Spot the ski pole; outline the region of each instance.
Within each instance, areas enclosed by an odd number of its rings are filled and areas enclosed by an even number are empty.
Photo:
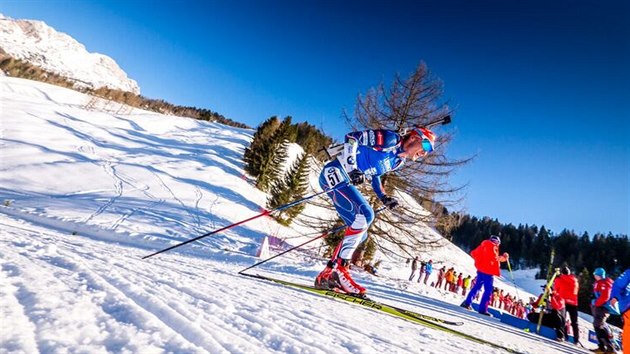
[[[238,272],[238,274],[242,274],[246,271],[250,269],[258,266],[271,260],[281,256],[314,241],[339,231],[346,227],[346,225],[342,225],[332,229],[324,232],[324,233],[314,238],[304,242],[301,244],[293,247],[276,255],[266,259],[258,262]],[[382,211],[387,207],[383,206],[375,211],[375,215]]]
[[[520,299],[520,296],[518,292],[518,288],[515,282],[511,267],[510,261],[508,258],[507,263],[507,264],[511,279],[512,279],[513,284],[515,288],[517,298]]]
[[[447,115],[437,120],[432,122],[425,125],[424,126],[425,128],[429,128],[434,126],[437,125],[446,125],[450,123],[451,123],[451,116],[449,115]]]
[[[330,234],[332,234],[341,230],[347,226],[345,224],[327,231],[322,234],[299,245],[295,246],[276,255],[266,259],[258,262],[238,272],[239,275],[250,269],[260,265],[283,255],[303,246],[316,240],[325,237]]]
[[[266,210],[263,212],[247,219],[243,220],[213,231],[204,234],[183,242],[177,244],[145,256],[141,259],[146,259],[156,255],[173,249],[201,239],[234,227],[245,223],[260,217],[268,215],[276,211],[280,211],[302,203],[324,193],[329,192],[335,188],[323,191],[313,194],[309,196],[284,205],[275,208],[270,210]]]

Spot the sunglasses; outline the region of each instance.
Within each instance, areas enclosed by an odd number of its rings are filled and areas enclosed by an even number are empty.
[[[433,151],[433,147],[430,141],[426,139],[423,139],[422,142],[422,146],[424,151],[427,152],[431,152]]]

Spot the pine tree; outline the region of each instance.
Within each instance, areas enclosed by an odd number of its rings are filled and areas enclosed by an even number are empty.
[[[501,227],[502,244],[501,249],[509,253],[511,259],[525,267],[540,267],[541,271],[536,276],[542,279],[549,270],[549,259],[551,250],[555,249],[555,265],[566,263],[572,269],[580,270],[584,268],[593,269],[600,267],[605,269],[613,276],[630,266],[630,243],[627,235],[617,235],[596,233],[592,238],[587,231],[578,236],[574,231],[565,229],[556,235],[543,226],[539,228],[534,225],[519,225],[517,229],[508,224]],[[496,220],[486,217],[480,219],[461,213],[458,217],[459,225],[452,230],[453,242],[463,249],[467,251],[476,246],[491,233]]]
[[[276,151],[274,152],[270,170],[268,174],[269,184],[281,183],[283,181],[285,174],[285,166],[287,162],[288,157],[289,141],[285,140],[277,146]]]
[[[273,184],[274,170],[277,166],[274,165],[274,159],[276,154],[280,152],[279,146],[285,143],[291,132],[291,117],[287,116],[273,134],[273,136],[268,141],[263,143],[259,150],[260,152],[260,167],[257,176],[256,187],[263,191],[268,191]]]
[[[548,231],[543,225],[537,235],[534,241],[534,255],[536,262],[540,267],[540,279],[544,278],[549,270],[549,261],[551,254],[552,242]]]
[[[578,277],[579,286],[578,299],[578,310],[587,313],[591,314],[590,307],[591,299],[593,292],[593,284],[594,282],[590,272],[587,268],[583,268]]]
[[[258,177],[261,172],[262,166],[264,162],[264,153],[267,149],[265,145],[269,144],[273,135],[280,126],[280,120],[275,116],[268,119],[259,126],[249,147],[245,149],[244,155],[245,167],[245,171],[254,177]]]
[[[276,183],[271,190],[271,195],[267,203],[268,208],[275,208],[279,206],[284,205],[293,201],[303,198],[308,188],[309,176],[309,155],[305,153],[298,159],[294,163],[286,176]],[[289,225],[294,218],[302,212],[304,208],[304,204],[300,204],[282,211],[275,216],[276,220],[284,225]]]

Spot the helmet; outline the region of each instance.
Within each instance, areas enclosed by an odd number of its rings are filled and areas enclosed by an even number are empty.
[[[424,152],[428,153],[433,151],[436,138],[436,136],[433,132],[426,128],[416,126],[408,133],[412,136],[418,136],[422,141],[422,145]]]
[[[502,244],[501,243],[500,237],[495,235],[491,235],[493,236],[490,236],[489,240],[494,243],[498,245]]]
[[[607,277],[606,276],[606,271],[602,268],[596,268],[593,273],[593,275],[599,276],[603,278]]]
[[[561,269],[561,273],[565,275],[569,275],[571,272],[569,267],[566,266]]]

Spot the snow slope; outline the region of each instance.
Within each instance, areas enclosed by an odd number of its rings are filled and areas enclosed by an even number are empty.
[[[89,97],[70,90],[16,78],[0,77],[0,321],[0,353],[53,353],[70,352],[93,353],[401,353],[501,353],[496,349],[362,308],[237,275],[238,271],[258,261],[252,256],[264,236],[295,237],[306,227],[284,228],[267,218],[260,218],[216,236],[146,260],[140,258],[161,248],[260,213],[267,197],[244,178],[241,157],[253,131],[131,109],[122,114],[84,110]],[[406,282],[407,270],[403,260],[385,259],[381,278],[355,272],[356,279],[366,285],[373,298],[425,314],[466,322],[459,330],[526,353],[575,353],[578,349],[526,333],[458,307],[459,297]],[[323,260],[307,253],[294,252],[264,265],[258,272],[308,284],[323,267]],[[471,259],[447,246],[423,256],[467,265]],[[434,232],[424,225],[423,232]]]
[[[93,88],[98,88],[103,86],[139,94],[140,90],[136,81],[129,78],[113,59],[105,55],[88,52],[84,46],[67,34],[59,32],[42,21],[30,20],[18,20],[7,17],[0,14],[0,48],[12,57],[24,60],[52,72],[74,80],[80,86],[87,86]]]

